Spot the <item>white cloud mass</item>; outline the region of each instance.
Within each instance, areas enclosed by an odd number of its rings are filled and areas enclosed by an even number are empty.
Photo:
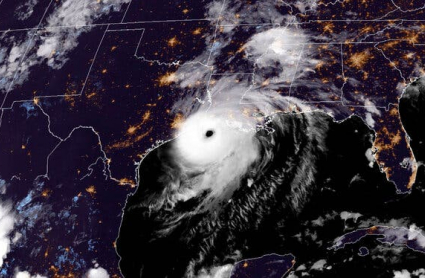
[[[90,269],[87,273],[87,278],[108,278],[110,277],[107,271],[104,269],[100,267],[96,268],[94,268]]]
[[[7,254],[10,250],[10,246],[11,242],[10,235],[14,227],[15,221],[13,212],[10,204],[0,203],[0,268],[3,264],[3,260],[6,258]]]

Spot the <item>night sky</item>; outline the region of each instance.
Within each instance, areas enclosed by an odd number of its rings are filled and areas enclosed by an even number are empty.
[[[50,277],[82,277],[91,269],[103,268],[112,277],[120,277],[115,244],[127,195],[137,187],[137,167],[142,158],[153,148],[174,137],[184,119],[197,107],[208,90],[218,93],[214,88],[223,76],[232,76],[237,84],[244,84],[261,92],[271,84],[280,96],[295,98],[312,109],[322,109],[332,114],[338,122],[358,114],[374,131],[376,137],[372,146],[376,170],[380,169],[388,187],[395,192],[410,194],[416,184],[423,184],[423,166],[419,167],[417,162],[423,161],[423,147],[415,143],[423,139],[423,134],[418,134],[411,146],[407,132],[423,129],[423,106],[416,107],[414,98],[405,99],[405,103],[418,109],[399,111],[399,100],[405,88],[417,77],[424,75],[425,29],[423,1],[361,1],[353,0],[331,1],[315,1],[315,7],[309,7],[306,1],[234,1],[216,2],[224,9],[213,12],[211,1],[203,0],[98,1],[68,0],[55,1],[45,0],[22,1],[0,0],[0,204],[11,208],[8,212],[14,220],[13,228],[3,236],[11,239],[10,248],[0,268],[0,277],[13,277],[19,270]],[[306,70],[295,67],[295,73],[280,80],[278,76],[284,65],[276,62],[268,68],[256,68],[257,60],[243,48],[252,36],[279,26],[300,30],[311,35],[308,43],[296,45],[293,51],[300,60],[309,59],[315,62]],[[235,265],[232,277],[282,277],[298,264],[297,257],[288,252],[255,259],[247,258]],[[345,235],[346,245],[327,245],[337,250],[370,235],[385,236],[378,241],[409,247],[413,252],[425,250],[414,242],[385,237],[392,227],[371,226]],[[360,242],[353,250],[367,259],[369,246]],[[192,67],[196,70],[184,72],[189,85],[183,86],[181,72]],[[202,67],[207,74],[192,82],[198,72],[197,67]],[[281,14],[282,18],[271,18],[266,12]],[[367,119],[373,113],[373,128]],[[296,79],[296,72],[302,72],[302,78]],[[357,167],[348,161],[346,167]],[[347,231],[339,228],[341,237]]]

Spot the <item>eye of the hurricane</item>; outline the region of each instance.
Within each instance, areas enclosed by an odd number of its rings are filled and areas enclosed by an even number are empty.
[[[214,135],[214,131],[212,130],[208,130],[205,134],[206,137],[208,138],[213,136]]]
[[[200,113],[193,115],[186,120],[179,131],[180,132],[176,142],[176,147],[177,153],[181,159],[192,164],[196,164],[200,166],[211,163],[220,162],[237,148],[247,137],[244,133],[235,128],[231,128],[226,122],[227,119],[219,115],[212,115],[205,113]]]

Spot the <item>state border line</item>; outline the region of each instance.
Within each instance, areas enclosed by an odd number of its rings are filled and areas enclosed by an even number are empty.
[[[143,32],[135,53],[136,54],[144,34],[145,28],[134,28],[110,30],[109,27],[114,26],[140,24],[146,23],[147,24],[161,23],[182,22],[205,21],[213,21],[217,19],[202,19],[167,20],[149,21],[122,22],[116,23],[104,23],[84,25],[60,26],[48,26],[31,28],[0,30],[0,32],[26,31],[35,30],[46,30],[58,28],[73,28],[96,27],[106,26],[107,27],[100,42],[87,75],[82,89],[79,94],[62,95],[37,96],[36,99],[49,98],[72,97],[77,97],[83,94],[86,85],[94,63],[101,45],[106,34],[106,32],[131,31],[143,31]],[[424,20],[391,19],[367,20],[349,20],[316,20],[304,22],[293,22],[288,25],[298,25],[307,24],[313,22],[375,22],[379,21],[382,22],[389,21],[412,22],[425,22]],[[309,45],[338,45],[363,44],[381,44],[389,40],[385,40],[383,41],[371,41],[349,42],[346,41],[342,42],[316,42],[291,44],[289,43],[285,45]],[[235,24],[225,25],[217,24],[216,27],[237,26],[262,26],[275,25],[280,26],[280,24],[272,23],[263,23],[261,24]],[[0,117],[0,127],[1,125],[1,119],[4,110],[10,110],[15,103],[32,102],[34,99],[28,100],[17,100],[13,101],[10,107],[1,107],[0,110],[2,110]],[[391,39],[391,41],[410,41],[406,39]],[[421,43],[418,43],[413,45],[421,46],[425,45]],[[131,3],[131,1],[126,10],[127,12]],[[0,4],[4,0],[0,0]],[[124,21],[125,14],[123,18]]]
[[[178,19],[162,20],[142,21],[124,22],[102,23],[87,24],[67,25],[48,26],[38,27],[23,28],[9,29],[1,29],[0,33],[12,32],[25,31],[42,30],[46,29],[69,28],[78,28],[91,27],[123,25],[128,24],[149,24],[162,23],[185,22],[202,21],[211,22],[217,20],[214,18],[199,18],[195,19]],[[343,19],[339,20],[331,19],[324,19],[310,20],[303,22],[292,22],[288,25],[300,25],[312,23],[331,22],[344,22],[348,23],[355,22],[417,22],[425,22],[425,19],[409,19],[397,18],[395,19],[370,19],[372,20],[362,19],[357,20],[351,19]],[[218,27],[245,26],[261,26],[274,25],[281,26],[277,23],[252,23],[250,24],[219,24]]]
[[[108,25],[104,32],[104,33],[100,41],[96,51],[93,57],[93,58],[92,62],[90,66],[84,82],[84,84],[79,94],[76,94],[76,96],[80,96],[82,95],[84,91],[88,80],[93,66],[96,60],[97,56],[102,44],[107,32],[108,32],[109,25]]]
[[[210,19],[204,18],[202,19],[195,19],[173,20],[169,20],[147,21],[142,21],[126,22],[104,23],[87,24],[67,25],[48,26],[38,27],[27,28],[9,29],[4,29],[0,30],[0,33],[14,32],[25,31],[32,31],[63,28],[65,29],[74,28],[81,28],[88,27],[90,28],[95,27],[110,26],[121,25],[144,24],[166,23],[181,22],[185,22],[204,21],[209,22],[214,20],[215,19]]]
[[[106,34],[106,32],[114,32],[137,31],[143,31],[146,29],[144,28],[125,29],[109,30],[109,25],[105,31],[97,50],[83,86],[83,89],[78,94],[62,95],[37,96],[32,99],[21,100],[17,100],[13,101],[9,107],[4,107],[0,108],[1,112],[0,117],[0,127],[1,125],[1,121],[2,115],[4,110],[11,110],[14,104],[17,103],[32,102],[36,99],[50,98],[73,97],[78,97],[82,95],[84,90],[94,62],[101,45]],[[406,39],[391,39],[389,40],[369,42],[334,42],[312,43],[286,44],[284,45],[339,45],[344,46],[342,45],[359,44],[367,44],[374,45],[387,42],[388,41],[410,41]],[[143,33],[136,48],[136,54],[139,47],[140,43],[143,38]],[[344,106],[354,107],[358,107],[358,106],[343,103]],[[416,46],[425,46],[425,43],[413,44]],[[336,102],[342,102],[340,101],[333,101]],[[314,100],[313,103],[317,103]],[[214,75],[219,75],[217,74],[211,74]],[[384,107],[378,107],[381,108],[386,108]],[[137,55],[134,56],[138,57]],[[361,107],[365,106],[360,106]]]
[[[31,47],[32,43],[36,36],[36,33],[34,33],[29,40],[25,49],[24,53],[20,59],[18,63],[18,65],[11,81],[8,87],[4,96],[4,98],[0,106],[1,113],[0,114],[0,127],[2,126],[4,111],[4,105],[10,92],[12,89],[12,87],[15,82],[18,75],[19,70],[23,62],[25,57],[28,53]],[[38,24],[38,28],[42,23],[50,7],[53,2],[53,0],[51,0],[48,5],[43,14],[43,15]]]
[[[119,29],[113,30],[115,29],[109,29],[109,26],[107,26],[97,48],[97,49],[92,59],[92,61],[85,79],[84,84],[82,88],[79,93],[75,94],[67,94],[69,95],[64,94],[58,95],[36,96],[32,99],[18,100],[13,101],[9,107],[6,107],[0,108],[0,110],[11,110],[13,107],[15,103],[35,102],[34,101],[35,99],[56,98],[75,97],[79,97],[83,95],[86,85],[94,64],[97,58],[98,53],[103,43],[106,33],[113,32],[139,31],[143,31],[137,47],[136,50],[135,55],[136,55],[138,48],[143,37],[143,35],[145,28],[123,29]]]
[[[121,23],[123,23],[128,11],[129,11],[129,9],[132,3],[132,0],[130,0],[129,4],[128,5],[122,18]]]

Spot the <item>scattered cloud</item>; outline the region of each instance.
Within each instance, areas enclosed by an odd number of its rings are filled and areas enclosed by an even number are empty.
[[[346,221],[350,219],[353,219],[356,223],[357,221],[357,219],[362,216],[360,213],[356,213],[344,211],[340,213],[340,216],[342,220]]]
[[[408,240],[411,241],[416,241],[416,242],[420,247],[425,248],[425,237],[423,233],[422,229],[418,228],[415,224],[413,224],[409,227],[408,234]]]
[[[26,271],[20,272],[22,271],[17,271],[14,277],[15,278],[47,278],[47,277],[39,275],[40,274],[32,275],[28,272]]]
[[[119,11],[122,4],[129,2],[131,0],[125,0],[113,1],[109,0],[105,1],[84,1],[66,0],[47,18],[47,32],[40,34],[40,42],[37,47],[36,58],[46,59],[49,66],[55,69],[59,69],[67,62],[69,52],[73,50],[78,44],[78,39],[81,34],[90,31],[92,28],[81,28],[91,24],[98,19],[108,14],[112,11]]]
[[[6,181],[1,179],[0,180],[0,195],[2,195],[6,194]]]
[[[33,14],[34,8],[39,2],[38,0],[29,0],[17,7],[15,14],[17,19],[18,18],[20,20],[25,20],[29,18]]]
[[[364,101],[364,105],[367,111],[371,113],[376,115],[381,116],[381,111],[377,109],[377,108],[373,102],[371,101],[369,100],[371,99],[366,98]]]
[[[305,0],[301,1],[297,1],[294,5],[295,7],[303,13],[305,13],[309,11],[313,11],[317,9],[318,5],[318,1],[316,0]]]
[[[394,278],[411,278],[411,275],[409,271],[405,269],[404,269],[400,271],[394,271]]]
[[[326,260],[324,259],[322,259],[317,261],[311,266],[311,270],[316,270],[321,271],[323,270],[325,265],[326,265]]]
[[[206,269],[201,270],[199,275],[195,278],[225,278],[230,277],[231,272],[233,267],[231,264],[226,264],[228,265],[214,267],[209,270],[204,270]]]
[[[425,269],[423,268],[416,270],[412,272],[413,275],[418,276],[420,277],[418,278],[425,278]]]
[[[366,118],[365,116],[366,123],[369,127],[373,128],[375,124],[375,122],[371,114],[372,113],[366,113]]]
[[[119,11],[124,3],[130,2],[130,0],[118,0],[114,1],[110,0],[99,1],[71,0],[60,1],[62,2],[47,17],[44,24],[40,30],[27,32],[6,32],[0,35],[0,77],[0,91],[7,91],[13,80],[13,85],[21,85],[27,80],[31,67],[45,63],[53,69],[60,69],[69,60],[69,53],[77,47],[80,35],[91,30],[91,24],[113,11]]]
[[[297,29],[297,30],[284,27],[279,27],[277,28],[273,28],[253,35],[244,47],[251,59],[254,59],[258,68],[267,68],[274,64],[279,63],[288,71],[287,67],[291,67],[290,73],[286,73],[292,77],[295,73],[294,71],[298,62],[300,61],[300,57],[303,46],[309,40],[302,30]]]

